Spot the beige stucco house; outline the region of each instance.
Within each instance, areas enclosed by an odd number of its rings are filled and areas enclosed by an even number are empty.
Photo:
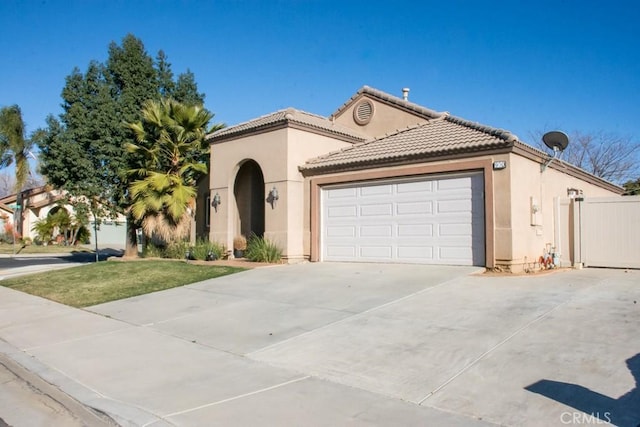
[[[401,98],[364,86],[328,118],[290,108],[272,113],[210,134],[211,152],[209,238],[232,248],[234,236],[256,234],[276,242],[283,250],[284,257],[291,262],[303,260],[320,261],[422,263],[500,267],[515,271],[541,256],[556,240],[554,218],[559,198],[567,198],[569,188],[586,197],[619,196],[623,189],[559,160],[522,142],[511,133],[462,119],[445,112],[437,112],[408,101],[406,91]]]
[[[18,201],[18,194],[10,194],[0,199],[0,204],[4,207],[2,210],[4,221],[13,224],[15,230],[24,237],[34,238],[35,234],[33,228],[36,222],[45,217],[54,209],[59,208],[59,203],[64,200],[64,195],[59,191],[47,186],[41,186],[21,191],[21,201]],[[15,218],[18,203],[22,204],[22,213],[21,218]],[[62,206],[69,211],[72,207],[68,206]]]
[[[36,240],[35,224],[57,210],[63,209],[73,216],[74,207],[66,201],[64,192],[47,185],[21,191],[21,211],[17,211],[18,199],[18,194],[13,194],[0,198],[0,221],[3,225],[8,222],[21,236]],[[121,214],[115,219],[105,218],[100,221],[98,228],[98,241],[101,247],[112,247],[118,249],[124,247],[126,239],[126,218]],[[88,226],[91,232],[91,241],[94,242],[94,224],[91,220]]]

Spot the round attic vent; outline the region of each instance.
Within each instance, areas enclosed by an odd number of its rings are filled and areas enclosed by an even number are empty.
[[[369,123],[374,113],[374,107],[371,101],[367,100],[363,100],[358,103],[354,109],[354,119],[357,124],[361,125],[365,125]]]

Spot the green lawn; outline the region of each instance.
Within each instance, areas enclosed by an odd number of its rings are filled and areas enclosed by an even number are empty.
[[[75,307],[85,307],[106,302],[176,287],[245,270],[241,268],[212,265],[199,265],[178,261],[151,260],[126,262],[116,261],[108,261],[14,278],[0,281],[0,285]]]

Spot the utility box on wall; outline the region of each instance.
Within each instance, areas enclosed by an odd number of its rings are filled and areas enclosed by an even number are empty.
[[[541,225],[541,208],[538,199],[534,197],[530,197],[530,226],[537,226]]]

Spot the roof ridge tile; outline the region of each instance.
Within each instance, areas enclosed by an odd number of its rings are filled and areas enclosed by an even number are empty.
[[[330,116],[336,116],[343,111],[362,94],[367,94],[382,101],[389,103],[418,114],[428,119],[434,119],[439,117],[443,114],[441,113],[404,99],[392,95],[383,91],[371,87],[367,85],[364,85],[351,97]]]
[[[207,135],[207,140],[211,139],[249,132],[267,128],[279,123],[295,123],[312,128],[326,131],[341,135],[357,140],[363,141],[366,137],[355,130],[340,124],[326,117],[317,114],[311,113],[291,107],[283,109],[246,121],[237,124],[230,127],[224,128]]]

